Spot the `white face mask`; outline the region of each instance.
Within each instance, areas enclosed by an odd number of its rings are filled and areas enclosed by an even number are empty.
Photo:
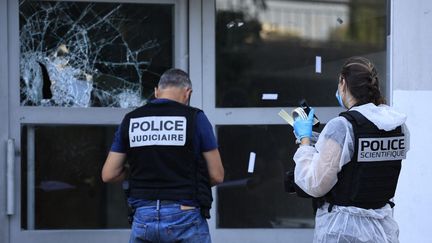
[[[336,97],[336,98],[338,101],[339,105],[343,108],[347,109],[347,108],[343,103],[342,97],[340,96],[338,88],[335,95]]]

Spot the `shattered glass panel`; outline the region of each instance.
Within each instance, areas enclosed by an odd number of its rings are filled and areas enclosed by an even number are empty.
[[[387,57],[387,27],[388,19],[387,0],[364,1],[360,0],[313,0],[307,1],[289,0],[216,0],[216,107],[282,107],[287,106],[296,107],[301,99],[306,98],[310,106],[338,106],[334,95],[337,88],[338,72],[347,58],[353,56],[364,56],[373,61],[378,69],[381,88],[385,92]]]
[[[20,0],[20,39],[21,43],[20,70],[20,99],[23,106],[101,107],[120,107],[124,108],[141,106],[150,97],[162,72],[173,66],[173,13],[174,5],[170,4],[97,3],[81,2],[29,1]]]

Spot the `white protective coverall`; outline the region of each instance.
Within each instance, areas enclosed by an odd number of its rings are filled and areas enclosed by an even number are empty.
[[[339,116],[328,122],[319,136],[315,146],[300,146],[294,156],[295,166],[295,183],[311,196],[320,197],[330,191],[337,182],[337,175],[345,164],[349,162],[354,152],[354,136],[351,123],[343,117]],[[331,243],[357,243],[364,242],[373,243],[398,242],[399,227],[393,218],[393,210],[388,204],[381,209],[364,209],[351,206],[347,207],[335,205],[329,214],[328,210],[328,202],[316,212],[314,242]],[[405,137],[406,151],[409,151],[409,131],[405,125],[406,115],[395,111],[392,107],[385,105],[376,105],[370,103],[350,109],[359,112],[372,122],[380,129],[390,131],[401,125]]]

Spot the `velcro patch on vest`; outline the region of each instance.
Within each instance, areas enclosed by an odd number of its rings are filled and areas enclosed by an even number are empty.
[[[161,146],[165,145],[170,146],[184,146],[186,142],[186,135],[187,121],[185,117],[175,116],[153,116],[149,117],[145,117],[135,118],[130,119],[129,130],[129,139],[130,147],[150,146],[157,145]]]
[[[360,162],[391,161],[396,160],[401,160],[406,158],[405,141],[405,136],[397,136],[399,137],[395,137],[363,138],[359,138],[358,149],[358,154],[357,161]]]

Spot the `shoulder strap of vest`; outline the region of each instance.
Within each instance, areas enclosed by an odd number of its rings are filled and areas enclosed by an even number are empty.
[[[195,112],[203,111],[201,109],[191,106],[186,105],[178,102],[173,101],[171,102],[167,102],[157,103],[149,102],[144,105],[146,107],[165,106],[182,107],[187,108],[193,110]]]
[[[380,130],[377,126],[370,121],[363,115],[359,112],[354,110],[349,110],[351,111],[346,111],[339,114],[339,116],[341,116],[347,119],[353,126],[354,131],[355,133],[357,132],[359,127],[360,127],[368,129],[373,129]],[[399,133],[403,132],[401,126],[397,126],[399,127],[395,128],[394,132]]]
[[[370,123],[370,121],[359,112],[357,111],[352,110],[350,111],[346,111],[339,114],[341,116],[345,118],[353,125],[354,129],[355,130],[356,130],[355,128],[363,126],[368,123]]]

